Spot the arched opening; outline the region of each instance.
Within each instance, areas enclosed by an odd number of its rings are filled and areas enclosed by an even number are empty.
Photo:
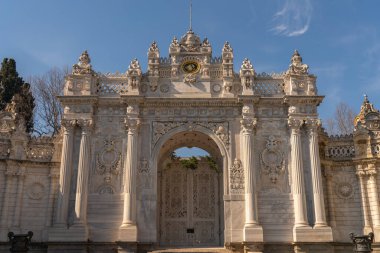
[[[204,133],[196,131],[185,131],[175,133],[162,144],[157,159],[158,215],[159,242],[161,246],[177,246],[190,247],[221,246],[224,242],[223,234],[224,228],[224,218],[222,195],[223,197],[223,172],[224,158],[218,145],[210,136]]]

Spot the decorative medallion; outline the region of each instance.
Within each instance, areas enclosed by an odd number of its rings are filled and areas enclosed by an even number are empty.
[[[214,84],[212,87],[213,92],[218,93],[222,90],[220,89],[222,89],[220,84]]]
[[[169,90],[169,85],[167,84],[162,84],[160,87],[160,91],[163,93],[167,93]]]
[[[194,61],[185,61],[181,66],[182,71],[187,74],[194,74],[199,72],[200,68],[200,64],[198,62]]]
[[[28,195],[30,199],[37,200],[39,200],[43,198],[45,190],[45,186],[42,184],[38,182],[35,182],[30,185],[29,186],[27,191],[27,195]]]
[[[344,199],[349,199],[353,197],[354,193],[354,189],[351,183],[347,182],[340,182],[336,184],[336,186],[335,191],[338,197]]]

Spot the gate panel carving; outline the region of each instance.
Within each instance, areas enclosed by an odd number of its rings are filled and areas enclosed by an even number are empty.
[[[218,202],[219,190],[218,173],[210,168],[207,162],[200,161],[197,169],[193,170],[184,168],[179,162],[174,161],[169,168],[165,168],[162,173],[161,200],[161,220],[160,224],[161,236],[160,241],[161,245],[184,246],[215,246],[219,245],[219,207]]]

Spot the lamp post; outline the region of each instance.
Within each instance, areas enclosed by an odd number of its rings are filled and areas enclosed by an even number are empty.
[[[372,252],[372,248],[371,245],[373,241],[374,235],[372,232],[367,235],[358,236],[353,233],[350,233],[350,237],[354,245],[354,252],[361,253],[368,253]]]
[[[30,231],[26,234],[19,234],[15,235],[13,232],[9,232],[8,235],[11,245],[10,252],[15,253],[26,253],[30,250],[29,249],[28,247],[31,241],[32,235],[33,237],[33,232]]]

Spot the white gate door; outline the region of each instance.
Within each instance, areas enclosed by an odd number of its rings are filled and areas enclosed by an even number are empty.
[[[173,162],[170,167],[163,169],[161,185],[160,241],[161,245],[180,246],[218,246],[220,242],[220,229],[219,213],[220,209],[218,204],[219,190],[218,173],[210,167],[206,161],[199,161],[197,169],[193,170],[183,168],[180,162]]]

